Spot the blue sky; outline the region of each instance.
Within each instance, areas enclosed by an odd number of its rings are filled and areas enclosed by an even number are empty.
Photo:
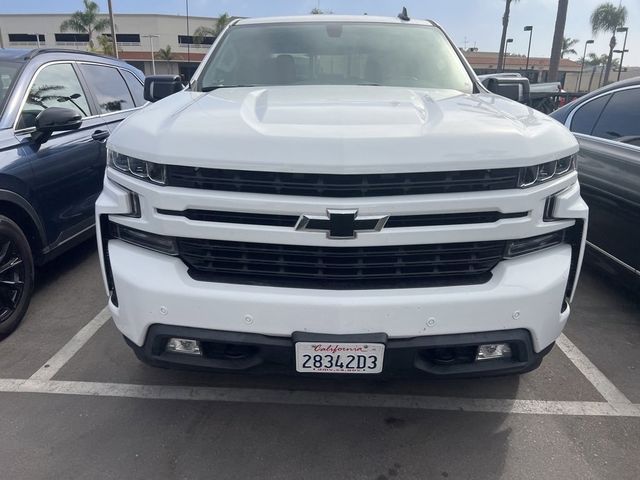
[[[447,31],[458,45],[476,46],[482,51],[497,51],[499,45],[502,14],[505,0],[243,0],[189,0],[190,14],[202,16],[215,16],[223,12],[238,16],[294,15],[307,13],[316,6],[335,13],[360,14],[396,15],[404,4],[408,9],[410,16],[417,18],[429,18],[438,21]],[[525,25],[534,25],[532,55],[549,56],[558,0],[522,0],[513,4],[508,36],[515,39],[508,51],[526,54],[528,34],[522,30]],[[593,38],[589,24],[590,12],[604,0],[570,0],[565,35],[582,40],[575,48],[582,55],[584,40]],[[71,12],[81,7],[81,0],[0,0],[0,13],[60,13]],[[185,0],[112,0],[115,13],[150,13],[185,14]],[[640,66],[640,0],[622,0],[629,12],[629,34],[626,47],[631,51],[625,56],[625,64]],[[608,52],[608,35],[599,35],[588,50],[599,54]],[[97,0],[103,12],[107,10],[107,0]]]

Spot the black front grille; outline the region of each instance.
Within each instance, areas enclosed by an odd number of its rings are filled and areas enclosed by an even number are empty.
[[[331,247],[283,245],[182,238],[177,238],[179,255],[188,266],[190,275],[197,280],[258,285],[328,289],[400,288],[484,283],[491,278],[490,271],[503,257],[507,241],[497,241],[399,246],[355,247]]]
[[[167,186],[238,192],[325,197],[365,197],[422,194],[473,192],[518,188],[519,168],[486,169],[480,170],[437,172],[366,174],[322,174],[229,170],[169,165],[167,169]]]

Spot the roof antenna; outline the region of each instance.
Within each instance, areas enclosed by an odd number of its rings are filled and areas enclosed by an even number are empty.
[[[408,21],[410,20],[410,16],[409,18],[406,7],[403,7],[402,12],[397,16],[400,20],[404,21]]]

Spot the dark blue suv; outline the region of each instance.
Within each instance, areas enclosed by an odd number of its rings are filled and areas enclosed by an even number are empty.
[[[126,117],[144,104],[142,72],[127,64],[108,57],[70,50],[48,49],[26,50],[0,49],[0,336],[10,333],[18,324],[27,310],[34,284],[34,266],[44,263],[94,234],[94,204],[101,191],[106,159],[105,143],[111,131]]]

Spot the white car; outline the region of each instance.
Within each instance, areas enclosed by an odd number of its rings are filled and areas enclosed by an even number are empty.
[[[582,262],[588,210],[580,196],[575,165],[578,143],[566,128],[545,115],[486,90],[443,30],[433,22],[386,17],[313,16],[236,20],[221,34],[184,91],[176,78],[147,77],[146,99],[157,100],[123,122],[108,140],[109,161],[102,194],[97,204],[101,259],[113,320],[139,358],[153,365],[235,371],[278,371],[317,374],[422,374],[444,376],[466,376],[525,372],[536,367],[565,327]]]

